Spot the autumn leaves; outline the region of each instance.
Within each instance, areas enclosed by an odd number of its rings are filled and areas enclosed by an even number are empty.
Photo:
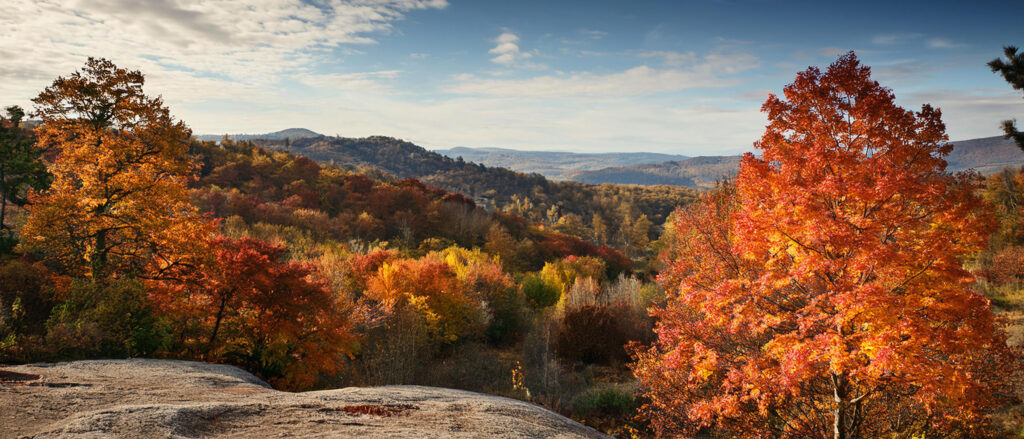
[[[782,97],[770,96],[763,107],[770,123],[757,146],[762,156],[745,155],[735,186],[722,186],[679,215],[672,261],[661,279],[672,294],[667,306],[657,311],[659,340],[651,350],[641,352],[636,372],[646,385],[650,403],[646,409],[661,433],[694,435],[706,428],[747,437],[976,437],[987,433],[987,416],[1010,396],[1001,383],[1008,382],[1016,360],[985,298],[970,289],[971,275],[963,267],[963,259],[984,248],[994,224],[977,192],[979,177],[973,173],[947,174],[943,158],[950,150],[938,110],[925,106],[916,114],[896,106],[893,93],[870,78],[870,72],[851,52],[822,72],[814,67],[800,73]]]
[[[160,99],[147,97],[142,91],[143,77],[141,73],[118,68],[108,60],[90,59],[81,71],[57,79],[34,100],[43,124],[35,130],[38,147],[53,154],[49,170],[53,178],[52,186],[32,197],[29,219],[21,231],[25,244],[58,262],[72,275],[88,275],[96,282],[131,274],[143,277],[158,277],[180,265],[195,265],[193,258],[204,250],[197,248],[214,231],[214,223],[202,218],[190,202],[186,185],[194,165],[187,154],[191,132],[181,121],[174,121]]]
[[[636,346],[633,368],[647,399],[642,411],[658,435],[696,436],[712,430],[724,436],[777,438],[982,437],[992,432],[990,415],[1014,396],[1018,360],[986,298],[974,292],[963,261],[984,248],[995,225],[974,173],[948,174],[944,157],[950,150],[939,110],[926,106],[914,113],[895,105],[893,91],[879,86],[851,52],[823,71],[811,67],[763,105],[769,123],[757,146],[761,155],[745,155],[738,178],[702,195],[700,201],[676,213],[663,238],[665,263],[659,279],[669,299],[653,309],[657,339],[650,347]],[[384,250],[345,255],[331,286],[309,264],[287,260],[286,248],[255,239],[218,237],[218,224],[200,214],[196,202],[209,211],[228,210],[251,219],[266,214],[255,197],[213,185],[190,196],[187,185],[195,170],[186,127],[172,118],[161,100],[142,94],[142,75],[92,58],[80,72],[58,79],[35,100],[43,124],[35,130],[39,151],[46,151],[53,183],[34,190],[21,244],[59,273],[38,291],[71,291],[66,303],[100,303],[92,320],[134,328],[122,341],[128,355],[152,353],[159,344],[167,355],[241,364],[286,387],[304,388],[338,372],[357,348],[357,323],[368,333],[385,331],[365,373],[394,372],[380,382],[402,381],[417,357],[483,334],[494,346],[515,343],[527,325],[526,313],[560,304],[568,331],[556,338],[559,354],[585,363],[622,362],[621,344],[651,333],[636,304],[601,304],[580,279],[614,278],[632,263],[614,250],[554,232],[535,230],[536,244],[494,226],[474,251],[423,238],[416,257]],[[482,232],[489,221],[524,222],[520,217],[477,211],[471,200],[445,197],[411,180],[385,187],[362,177],[321,170],[314,162],[294,160],[290,171],[333,189],[318,192],[297,186],[287,190],[263,180],[266,191],[288,192],[284,205],[322,233],[381,235],[393,219],[407,242],[431,229],[417,222],[450,217],[477,218]],[[207,178],[228,188],[257,166],[273,166],[272,155],[208,169]],[[51,332],[68,339],[84,334],[73,305],[53,312]],[[360,206],[330,218],[311,209]],[[414,214],[413,206],[439,206],[435,215]],[[18,263],[26,273],[46,272],[41,264]],[[209,154],[231,154],[227,147],[210,146]],[[155,314],[125,305],[144,301]],[[89,278],[67,287],[60,279]],[[171,334],[137,328],[173,328]]]

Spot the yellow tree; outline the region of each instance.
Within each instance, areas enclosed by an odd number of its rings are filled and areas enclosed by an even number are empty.
[[[212,224],[202,219],[189,201],[186,185],[194,165],[188,155],[190,131],[182,122],[174,120],[160,97],[150,98],[143,93],[144,76],[139,72],[119,68],[108,60],[90,58],[82,69],[66,77],[59,77],[33,100],[42,124],[36,131],[39,144],[53,153],[50,168],[54,181],[49,189],[32,195],[29,219],[21,232],[25,245],[60,263],[74,275],[90,275],[96,281],[112,275],[134,274],[146,277],[158,276],[167,270],[187,263],[212,229]]]

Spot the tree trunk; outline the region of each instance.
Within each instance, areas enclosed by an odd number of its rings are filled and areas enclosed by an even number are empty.
[[[0,234],[7,230],[5,221],[6,213],[7,200],[5,191],[0,194]],[[5,181],[6,177],[5,173],[0,166],[0,182]],[[13,237],[13,230],[6,236],[9,237]]]
[[[5,220],[7,202],[5,194],[0,194],[0,234],[7,230]],[[10,234],[7,235],[10,237]]]
[[[90,258],[91,274],[93,283],[101,282],[104,277],[104,273],[106,269],[107,257],[106,242],[107,234],[107,230],[101,230],[96,235],[94,242],[94,248]]]
[[[836,407],[833,411],[834,420],[833,425],[833,439],[850,439],[847,434],[846,427],[847,422],[846,417],[846,413],[845,402],[840,400],[837,397],[836,403]]]
[[[833,439],[857,439],[857,434],[860,414],[859,411],[860,403],[859,399],[855,402],[850,400],[849,384],[845,376],[832,374],[835,407],[832,412],[833,416]]]
[[[215,324],[211,334],[208,342],[208,346],[206,355],[208,361],[213,350],[215,341],[220,325],[222,321],[228,300],[228,294],[222,297],[217,314],[215,318]]]

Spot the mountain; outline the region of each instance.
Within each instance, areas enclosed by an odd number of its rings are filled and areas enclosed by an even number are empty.
[[[361,138],[323,137],[293,139],[289,142],[267,139],[253,140],[264,148],[281,150],[370,175],[384,173],[398,179],[415,178],[426,184],[471,197],[478,203],[494,209],[510,208],[537,222],[572,213],[589,223],[597,214],[605,221],[626,221],[626,217],[636,218],[643,213],[656,226],[660,225],[677,206],[686,204],[694,198],[695,192],[691,189],[675,186],[660,186],[590,185],[577,182],[554,182],[537,173],[526,174],[499,167],[491,167],[448,157],[403,140],[380,136]]]
[[[583,153],[548,151],[527,151],[499,148],[479,148],[457,147],[452,149],[434,150],[440,154],[452,158],[460,157],[465,160],[494,167],[502,167],[525,173],[538,173],[555,180],[567,180],[571,174],[599,169],[672,161],[686,160],[687,156],[679,155],[641,152],[633,153]]]
[[[734,177],[739,161],[739,156],[701,156],[679,161],[668,161],[657,163],[615,167],[565,174],[570,180],[593,184],[607,183],[641,185],[677,185],[695,188],[705,188],[713,186],[714,181]],[[957,141],[951,142],[955,149],[946,157],[949,171],[957,171],[973,169],[985,175],[998,172],[1008,167],[1024,166],[1024,152],[1019,149],[1013,141],[998,136],[992,137]]]
[[[198,140],[209,141],[218,141],[222,139],[226,136],[235,140],[254,140],[258,139],[279,140],[291,139],[291,140],[307,138],[319,137],[323,135],[304,128],[291,128],[275,132],[262,134],[223,134],[219,135],[211,134],[197,135],[193,136]]]
[[[983,174],[992,174],[1003,170],[1008,167],[1018,167],[1024,165],[1024,151],[1017,147],[1013,140],[1004,138],[1000,136],[991,137],[951,142],[955,145],[953,150],[946,158],[950,170],[955,171],[972,168]]]
[[[705,188],[713,186],[715,181],[733,177],[738,166],[740,156],[699,156],[680,161],[668,161],[659,163],[607,168],[598,170],[576,173],[569,176],[572,180],[592,184],[609,183],[639,185],[676,185],[694,188]]]

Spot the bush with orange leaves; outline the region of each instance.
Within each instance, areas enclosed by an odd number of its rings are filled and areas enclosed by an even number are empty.
[[[185,357],[240,365],[277,385],[290,389],[304,389],[314,386],[320,378],[337,374],[353,351],[356,338],[353,333],[352,304],[317,280],[310,265],[283,261],[286,249],[254,239],[217,238],[211,242],[212,256],[204,268],[190,273],[182,280],[166,280],[154,283],[151,296],[159,312],[172,320]]]

